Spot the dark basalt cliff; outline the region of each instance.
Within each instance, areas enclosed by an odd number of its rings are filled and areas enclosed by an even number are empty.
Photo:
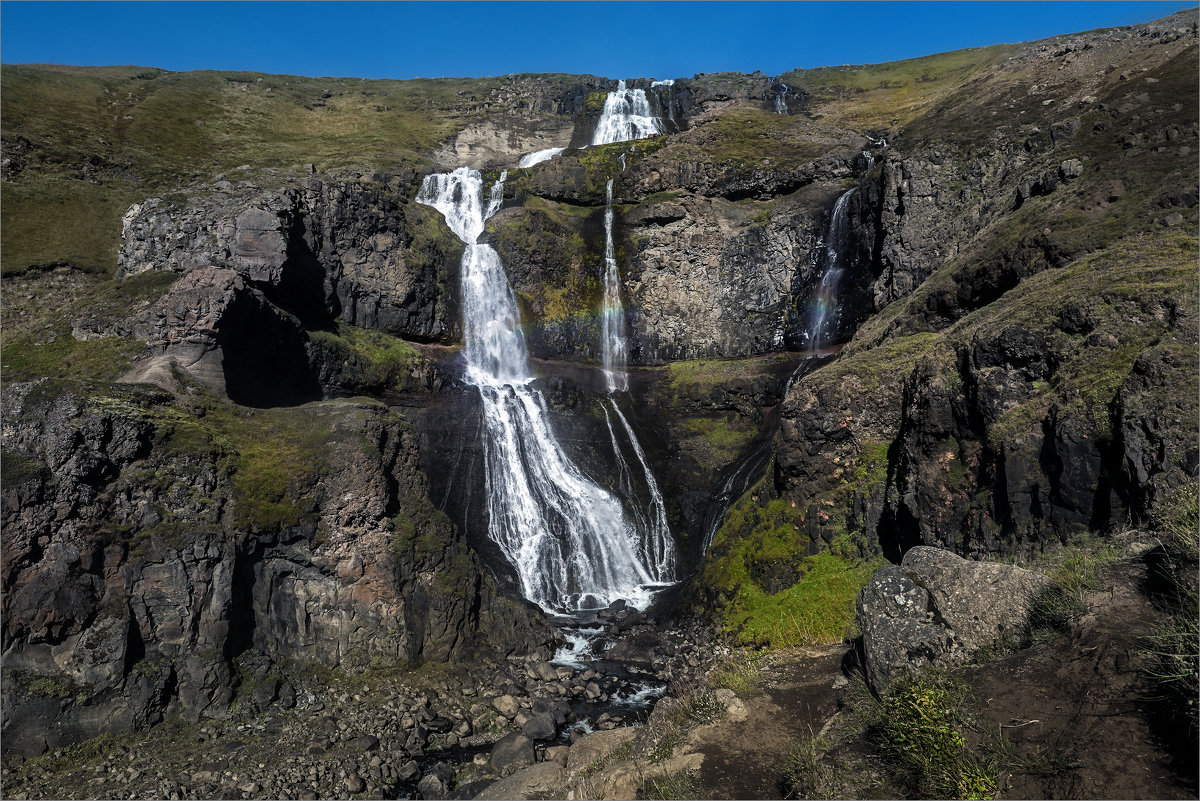
[[[30,754],[102,732],[144,727],[169,715],[222,716],[232,703],[289,704],[289,674],[312,662],[351,671],[374,661],[462,660],[477,652],[539,654],[552,640],[540,615],[517,599],[470,506],[481,477],[469,468],[477,411],[459,378],[458,242],[435,211],[414,201],[423,174],[465,164],[495,173],[508,166],[504,207],[486,226],[517,297],[542,386],[572,455],[603,484],[617,481],[604,455],[598,352],[606,181],[613,179],[614,232],[631,347],[631,410],[694,580],[689,598],[719,616],[736,607],[740,588],[777,595],[803,576],[802,557],[836,547],[898,560],[913,545],[938,545],[968,556],[1034,552],[1152,514],[1167,489],[1197,480],[1197,19],[1190,11],[1155,23],[873,67],[799,71],[782,76],[705,75],[648,88],[669,133],[647,140],[583,149],[613,81],[589,76],[520,76],[474,81],[352,83],[266,76],[99,72],[76,85],[64,108],[86,107],[97,96],[129,113],[125,151],[103,127],[66,143],[52,131],[58,107],[36,105],[54,68],[4,67],[4,747]],[[245,102],[273,115],[361,113],[372,136],[347,140],[333,124],[302,146],[257,130],[218,158],[206,126],[188,124],[169,160],[138,144],[154,103],[190,81],[214,103]],[[834,201],[852,188],[833,352],[805,352]],[[81,230],[45,229],[45,200],[57,190]],[[523,152],[576,146],[528,170],[511,169]],[[786,115],[773,111],[781,80],[787,83]]]

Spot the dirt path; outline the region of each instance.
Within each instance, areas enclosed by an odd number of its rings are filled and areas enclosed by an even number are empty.
[[[1195,785],[1170,763],[1170,749],[1160,742],[1150,723],[1154,714],[1149,705],[1153,692],[1139,663],[1143,640],[1158,616],[1148,597],[1138,589],[1146,583],[1146,565],[1138,561],[1120,564],[1110,575],[1110,587],[1088,598],[1091,612],[1075,622],[1068,633],[985,666],[964,672],[976,694],[982,726],[993,732],[999,730],[1026,755],[1027,767],[1009,767],[1006,798],[1196,798]]]
[[[693,749],[705,755],[698,779],[708,799],[776,799],[781,797],[780,781],[787,757],[796,737],[812,728],[817,731],[836,710],[837,692],[832,685],[841,675],[840,664],[847,647],[841,644],[822,648],[795,649],[772,655],[769,664],[763,667],[753,696],[745,700],[746,717],[738,722],[732,720],[703,732]]]

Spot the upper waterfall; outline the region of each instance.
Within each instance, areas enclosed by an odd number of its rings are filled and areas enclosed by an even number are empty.
[[[786,96],[789,90],[788,84],[779,81],[779,89],[774,99],[774,109],[777,114],[787,114],[788,109],[787,107]]]
[[[547,610],[566,612],[601,607],[623,598],[644,609],[654,587],[674,580],[674,546],[656,525],[639,527],[616,496],[596,484],[568,457],[554,433],[543,395],[533,387],[518,307],[496,250],[477,241],[486,220],[502,205],[504,173],[492,188],[486,206],[483,200],[483,177],[478,171],[463,166],[452,173],[426,176],[416,200],[437,209],[466,247],[461,261],[466,381],[479,389],[483,416],[483,451],[489,537],[497,544],[517,574],[524,595]]]
[[[602,114],[598,122],[591,144],[600,145],[643,138],[664,133],[664,128],[660,119],[654,114],[644,89],[627,89],[625,80],[621,80],[616,91],[608,93]]]

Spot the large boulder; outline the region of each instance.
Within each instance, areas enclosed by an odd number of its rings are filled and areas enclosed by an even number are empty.
[[[982,648],[1022,637],[1033,601],[1050,581],[1041,574],[1010,565],[969,561],[943,549],[921,546],[908,550],[899,566],[888,565],[878,570],[857,599],[857,621],[862,632],[868,682],[875,692],[884,693],[898,678],[937,667],[951,667],[963,664]]]
[[[501,776],[507,776],[525,767],[534,764],[535,759],[532,739],[522,734],[513,732],[498,740],[493,748],[490,757],[490,762],[494,771]]]

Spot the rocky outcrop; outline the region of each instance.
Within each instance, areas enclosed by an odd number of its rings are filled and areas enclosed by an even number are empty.
[[[1018,642],[1024,637],[1030,611],[1039,592],[1049,583],[1045,576],[1015,566],[967,561],[946,550],[917,546],[908,551],[900,565],[888,565],[880,569],[857,597],[857,625],[862,632],[866,674],[873,691],[882,694],[901,677],[919,674],[932,668],[945,668],[962,665],[981,649]]]
[[[375,404],[333,402],[286,414],[238,412],[209,400],[187,413],[162,391],[136,387],[86,392],[44,383],[6,386],[5,451],[44,466],[4,490],[4,667],[18,679],[6,682],[4,745],[28,754],[104,732],[129,731],[173,714],[193,718],[226,715],[234,690],[251,678],[263,688],[254,703],[290,702],[285,667],[316,662],[335,669],[359,669],[372,659],[401,662],[461,658],[476,648],[535,649],[547,636],[523,606],[497,594],[447,519],[429,507],[412,434],[402,418]]]
[[[188,271],[210,265],[232,269],[274,303],[309,324],[322,324],[334,319],[423,341],[448,338],[458,324],[455,290],[461,247],[434,211],[413,202],[419,182],[412,172],[393,175],[378,174],[279,180],[280,185],[221,182],[194,192],[181,204],[154,197],[129,209],[124,218],[118,276],[133,275],[148,270]]]
[[[130,381],[169,381],[171,370],[182,370],[205,387],[236,402],[253,406],[287,405],[319,399],[323,393],[305,349],[306,336],[298,319],[270,303],[261,291],[254,288],[237,272],[227,268],[197,267],[175,282],[161,299],[129,325],[132,335],[147,343],[151,356],[139,363]]]

